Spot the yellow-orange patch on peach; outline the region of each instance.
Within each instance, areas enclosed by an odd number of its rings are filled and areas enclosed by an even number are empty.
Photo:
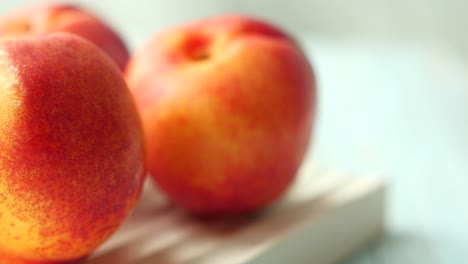
[[[6,153],[6,149],[14,148],[16,135],[15,131],[16,121],[22,113],[20,108],[22,103],[22,98],[19,79],[17,75],[17,69],[11,66],[8,56],[5,51],[0,51],[0,70],[3,74],[0,74],[0,92],[2,95],[0,98],[0,175],[0,230],[1,237],[0,242],[0,247],[8,249],[11,251],[17,250],[21,251],[35,244],[39,241],[39,236],[34,236],[32,231],[38,223],[32,221],[27,223],[12,214],[10,208],[22,202],[16,200],[14,195],[11,195],[6,185],[5,179],[11,174],[7,170],[9,158]],[[29,209],[19,205],[24,211]],[[29,173],[35,174],[34,170]]]
[[[14,138],[13,128],[15,125],[15,120],[17,120],[17,116],[20,112],[19,108],[21,105],[21,96],[17,88],[19,85],[19,81],[16,74],[17,70],[8,63],[8,55],[4,52],[0,50],[0,70],[3,74],[0,74],[0,91],[2,95],[0,98],[0,145],[9,146],[14,142],[9,139]],[[3,151],[0,151],[0,156],[3,155]]]

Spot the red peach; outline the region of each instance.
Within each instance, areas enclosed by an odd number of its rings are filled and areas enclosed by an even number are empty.
[[[122,71],[125,67],[129,57],[129,53],[121,37],[108,25],[101,19],[87,10],[71,5],[48,4],[42,5],[35,5],[14,11],[0,18],[0,36],[12,37],[31,34],[41,34],[55,32],[66,32],[78,35],[92,42],[108,54],[119,66]]]
[[[274,26],[258,19],[234,15],[208,19],[168,29],[151,38],[130,60],[126,73],[126,79],[134,95],[142,117],[148,151],[147,160],[148,168],[159,187],[177,204],[196,214],[207,215],[237,214],[255,211],[268,205],[281,196],[294,178],[308,146],[315,114],[316,86],[313,71],[301,48],[286,33]]]
[[[143,135],[140,119],[131,94],[116,64],[93,44],[70,33],[55,33],[42,36],[24,37],[0,41],[0,263],[60,263],[81,258],[87,255],[111,235],[131,212],[140,194],[145,173]]]

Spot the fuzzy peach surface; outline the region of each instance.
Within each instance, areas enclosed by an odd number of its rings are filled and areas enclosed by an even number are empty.
[[[0,42],[0,263],[23,263],[16,259],[25,259],[24,263],[49,263],[80,258],[88,254],[112,234],[130,213],[140,194],[145,172],[143,161],[143,142],[140,121],[131,96],[115,64],[94,46],[83,40],[70,34],[59,33],[48,36]]]
[[[301,163],[309,142],[315,109],[315,79],[309,63],[297,45],[285,34],[272,26],[260,21],[236,16],[228,16],[194,23],[166,30],[153,38],[132,57],[127,69],[126,76],[142,115],[148,150],[148,168],[157,183],[175,203],[195,213],[206,215],[232,214],[250,212],[263,207],[279,197],[288,187]]]

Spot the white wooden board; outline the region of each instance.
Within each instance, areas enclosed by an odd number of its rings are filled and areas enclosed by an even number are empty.
[[[289,261],[295,263],[316,263],[320,264],[335,263],[354,252],[371,239],[378,237],[382,231],[383,221],[384,184],[380,178],[352,178],[314,170],[308,166],[304,166],[297,180],[286,196],[269,209],[255,217],[225,220],[203,220],[194,218],[170,204],[148,183],[145,189],[143,196],[136,210],[118,232],[92,255],[86,262],[90,264],[117,263],[121,264],[178,263],[282,263]]]

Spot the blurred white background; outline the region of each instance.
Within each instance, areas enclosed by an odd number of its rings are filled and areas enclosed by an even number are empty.
[[[357,0],[353,1],[337,0],[322,1],[318,0],[235,0],[200,0],[196,1],[176,0],[167,1],[163,0],[146,0],[118,1],[102,0],[98,1],[88,0],[76,0],[67,2],[79,3],[96,11],[113,24],[124,31],[138,29],[140,34],[147,35],[166,26],[193,19],[228,12],[240,12],[264,17],[294,32],[313,32],[340,37],[359,36],[367,36],[383,38],[397,38],[401,37],[435,43],[437,45],[445,45],[462,52],[468,52],[468,35],[465,30],[468,21],[465,17],[468,9],[468,2],[463,0]],[[4,13],[26,4],[45,2],[47,1],[17,0],[13,1],[3,1],[0,5],[0,12]],[[122,32],[127,35],[133,32]]]

